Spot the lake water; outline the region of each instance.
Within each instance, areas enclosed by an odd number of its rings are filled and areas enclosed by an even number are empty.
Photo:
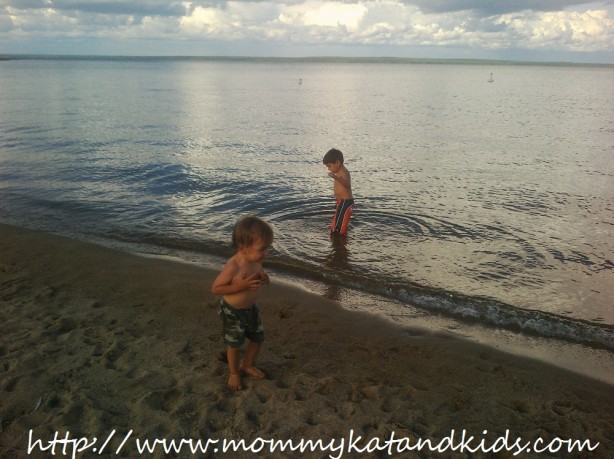
[[[267,268],[324,287],[324,293],[349,307],[368,308],[371,303],[352,300],[362,294],[393,301],[398,314],[445,317],[459,323],[477,323],[491,328],[553,338],[610,351],[614,349],[614,70],[612,66],[518,65],[325,60],[209,59],[11,59],[0,62],[0,221],[91,240],[113,242],[140,251],[198,260],[229,256],[231,229],[239,215],[256,213],[271,223],[277,234]],[[328,228],[334,207],[331,182],[321,158],[333,146],[343,151],[352,177],[356,203],[346,240],[331,239]]]

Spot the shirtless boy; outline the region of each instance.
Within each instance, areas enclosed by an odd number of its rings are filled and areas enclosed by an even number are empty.
[[[273,231],[269,225],[258,217],[248,216],[238,221],[234,228],[232,237],[233,245],[237,251],[228,261],[213,283],[211,292],[215,295],[222,295],[219,307],[219,313],[223,320],[224,339],[227,346],[227,357],[229,369],[228,388],[234,391],[242,389],[241,373],[257,378],[263,378],[265,374],[254,366],[264,336],[264,332],[258,307],[256,303],[261,287],[270,283],[269,276],[264,272],[262,263],[268,254],[273,240]],[[248,342],[241,363],[241,349],[247,337]]]
[[[331,233],[341,235],[345,235],[353,209],[354,202],[352,194],[350,173],[344,165],[344,160],[342,152],[337,149],[331,149],[325,155],[323,159],[323,164],[326,165],[329,171],[328,175],[335,180],[333,190],[337,202],[333,219],[331,223]]]

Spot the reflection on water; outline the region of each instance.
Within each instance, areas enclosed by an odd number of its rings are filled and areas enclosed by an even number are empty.
[[[331,247],[330,251],[324,262],[324,267],[333,272],[346,272],[350,270],[348,247],[347,248],[348,240],[347,235],[342,235],[331,233],[330,235]],[[327,286],[324,296],[335,301],[341,301],[341,291],[338,284],[335,282],[330,282]]]

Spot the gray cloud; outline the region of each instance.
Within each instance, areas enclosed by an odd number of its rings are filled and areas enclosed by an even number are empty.
[[[22,10],[33,9],[44,9],[51,8],[58,11],[117,15],[164,16],[182,16],[199,7],[225,8],[229,2],[228,0],[194,0],[190,1],[146,0],[129,1],[123,0],[0,0],[0,7],[9,7]],[[286,0],[282,2],[271,1],[271,3],[279,3],[287,5],[300,4],[305,0]],[[235,3],[264,3],[270,0],[234,0]],[[345,3],[355,3],[355,0],[346,0]]]
[[[159,16],[180,17],[191,12],[197,7],[212,7],[225,9],[229,0],[198,0],[185,2],[181,1],[149,0],[130,1],[120,0],[0,0],[0,6],[8,6],[18,9],[33,9],[52,8],[59,11],[65,11],[117,15]],[[598,2],[591,0],[399,0],[404,4],[417,6],[423,13],[432,14],[452,13],[463,11],[471,11],[480,16],[491,16],[527,10],[544,12],[549,11],[560,11],[571,6],[584,5],[599,3],[606,5],[614,5],[614,0],[605,0]],[[269,3],[292,5],[303,3],[305,0],[287,0],[283,1],[269,1]],[[258,4],[269,0],[235,0],[235,3]],[[358,0],[337,0],[337,3],[354,4]]]
[[[156,16],[183,16],[188,12],[183,2],[177,1],[152,0],[130,1],[117,0],[89,1],[63,0],[3,0],[0,5],[22,10],[29,9],[43,9],[52,8],[58,11],[92,13],[98,14],[119,15]]]
[[[561,11],[566,8],[571,6],[595,3],[595,0],[403,0],[403,3],[418,6],[424,13],[442,13],[464,11],[472,11],[484,16],[491,16],[528,10],[544,12],[549,11]],[[613,0],[607,0],[600,3],[607,4],[614,4]]]

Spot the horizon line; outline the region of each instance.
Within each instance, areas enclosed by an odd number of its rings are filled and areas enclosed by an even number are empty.
[[[555,61],[504,59],[472,58],[437,58],[415,57],[381,56],[321,56],[317,55],[296,57],[276,56],[210,55],[167,55],[77,54],[4,53],[0,55],[0,60],[35,60],[40,59],[75,60],[79,59],[122,60],[134,59],[151,60],[201,60],[256,61],[281,61],[324,62],[372,63],[380,61],[387,63],[420,63],[443,64],[447,63],[466,64],[519,65],[542,65],[614,67],[614,63],[593,62]]]

